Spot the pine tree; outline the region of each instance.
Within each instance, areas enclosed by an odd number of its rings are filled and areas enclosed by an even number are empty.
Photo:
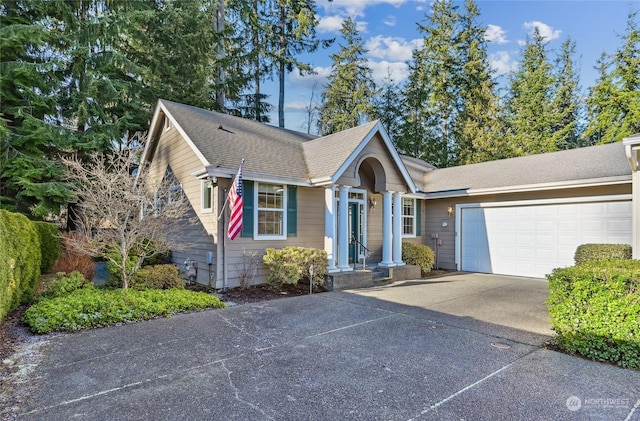
[[[372,73],[364,56],[366,52],[361,38],[352,19],[348,17],[342,24],[341,32],[345,40],[345,44],[340,44],[340,50],[331,56],[333,62],[331,75],[322,95],[322,103],[319,115],[318,127],[321,134],[326,135],[357,126],[375,117],[376,113],[375,108],[372,103],[372,99],[376,93],[376,87],[372,77]]]
[[[466,13],[461,16],[461,31],[458,37],[461,63],[459,87],[460,105],[455,121],[455,163],[459,165],[503,158],[502,153],[504,149],[505,135],[501,118],[500,104],[495,93],[495,84],[492,78],[492,72],[488,58],[487,45],[485,38],[485,28],[479,26],[476,21],[480,14],[476,4],[471,0],[466,1]]]
[[[638,12],[633,12],[628,15],[626,33],[622,38],[623,44],[611,58],[604,52],[598,62],[599,77],[595,86],[591,88],[587,101],[588,119],[588,125],[583,135],[584,139],[590,143],[608,143],[620,141],[628,135],[640,132],[640,31],[639,26],[636,22]]]
[[[56,91],[61,81],[55,70],[61,63],[47,54],[51,46],[61,42],[59,35],[47,29],[47,5],[40,1],[10,1],[0,7],[0,208],[41,216],[57,209],[69,198],[69,191],[60,180],[64,171],[55,158],[69,145],[61,129],[54,124],[56,113]]]
[[[568,38],[562,45],[560,53],[555,64],[554,86],[553,90],[552,109],[553,124],[551,128],[552,142],[560,149],[568,149],[583,146],[580,141],[578,122],[580,118],[581,102],[579,88],[579,77],[574,63],[573,56],[575,52],[575,43]]]
[[[312,66],[299,60],[296,56],[303,52],[314,52],[321,46],[326,49],[334,40],[323,40],[317,39],[315,29],[318,24],[315,9],[315,0],[276,0],[278,19],[278,36],[274,51],[274,57],[277,67],[279,87],[278,110],[278,119],[279,127],[285,127],[284,107],[285,89],[285,76],[296,68],[303,74],[310,74],[314,72]]]
[[[399,134],[400,125],[402,120],[402,98],[400,88],[394,81],[389,70],[388,73],[381,86],[379,95],[374,98],[374,103],[378,117],[389,135],[392,141],[396,144]]]
[[[547,57],[546,43],[536,28],[533,35],[527,39],[523,52],[523,58],[516,73],[510,79],[509,95],[507,104],[508,122],[512,135],[509,140],[508,156],[521,156],[558,150],[558,145],[554,143],[551,130],[553,123],[552,101],[553,83],[552,69]]]

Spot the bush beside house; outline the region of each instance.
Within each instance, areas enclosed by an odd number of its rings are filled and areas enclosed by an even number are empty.
[[[41,258],[42,256],[40,269],[42,273],[49,273],[53,267],[61,253],[62,241],[56,224],[38,221],[32,222],[38,233],[40,242]]]
[[[631,245],[625,244],[584,244],[577,247],[574,257],[575,264],[577,265],[591,261],[606,260],[630,260],[632,257],[632,249]]]
[[[263,257],[263,263],[270,271],[266,282],[277,284],[296,284],[302,280],[310,280],[310,269],[313,265],[313,277],[312,281],[315,285],[320,286],[324,284],[328,260],[326,251],[320,249],[290,246],[279,249],[267,248]]]
[[[614,260],[612,261],[594,261],[568,268],[556,269],[549,277],[550,296],[548,303],[552,326],[557,335],[556,340],[558,345],[567,352],[580,354],[588,358],[601,361],[608,361],[626,368],[640,369],[640,260]]]
[[[9,311],[16,308],[19,304],[30,302],[34,296],[34,290],[40,276],[41,258],[41,253],[39,235],[31,221],[25,216],[21,214],[0,210],[0,321],[4,318]]]
[[[402,259],[406,264],[419,266],[423,275],[430,272],[435,262],[435,256],[433,251],[430,247],[423,245],[406,242],[402,242]]]

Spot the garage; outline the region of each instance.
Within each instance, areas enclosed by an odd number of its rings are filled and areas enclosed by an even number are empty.
[[[566,200],[532,201],[459,204],[456,210],[456,263],[460,270],[467,271],[543,278],[555,268],[574,265],[574,253],[578,245],[588,243],[619,243],[632,244],[632,204],[630,195],[614,196],[581,198],[579,202]]]

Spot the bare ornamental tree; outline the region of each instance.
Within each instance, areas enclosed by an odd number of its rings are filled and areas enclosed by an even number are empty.
[[[149,176],[149,167],[138,165],[140,149],[126,149],[108,154],[93,154],[86,160],[63,158],[78,206],[77,225],[77,235],[73,237],[72,245],[76,250],[108,260],[119,269],[123,289],[128,288],[131,278],[148,257],[180,247],[179,234],[182,228],[194,222],[190,219],[191,207],[180,186],[170,171],[155,178]]]

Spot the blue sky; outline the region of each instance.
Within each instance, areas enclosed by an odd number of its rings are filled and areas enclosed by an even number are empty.
[[[479,22],[486,27],[490,58],[498,81],[506,81],[509,73],[517,68],[523,42],[536,26],[547,41],[552,58],[568,36],[576,42],[576,59],[580,67],[580,82],[584,91],[594,85],[598,75],[594,67],[602,52],[612,53],[623,44],[620,37],[625,34],[628,11],[640,9],[640,1],[585,1],[521,1],[517,0],[505,1],[476,0],[480,13]],[[285,127],[295,130],[306,131],[306,114],[303,109],[308,106],[314,85],[318,101],[323,86],[327,81],[331,66],[330,54],[336,52],[341,41],[339,30],[344,19],[350,15],[356,22],[368,52],[366,56],[374,73],[374,77],[378,83],[390,72],[395,81],[406,79],[407,71],[406,62],[410,59],[413,46],[422,39],[416,24],[422,22],[430,11],[432,0],[316,0],[319,23],[317,33],[320,38],[337,38],[333,47],[300,57],[313,66],[317,74],[301,78],[296,71],[286,76]],[[271,96],[267,99],[274,107],[271,116],[271,124],[277,125],[277,85],[275,81],[268,81],[263,84],[264,92]],[[455,1],[462,9],[465,2]]]

